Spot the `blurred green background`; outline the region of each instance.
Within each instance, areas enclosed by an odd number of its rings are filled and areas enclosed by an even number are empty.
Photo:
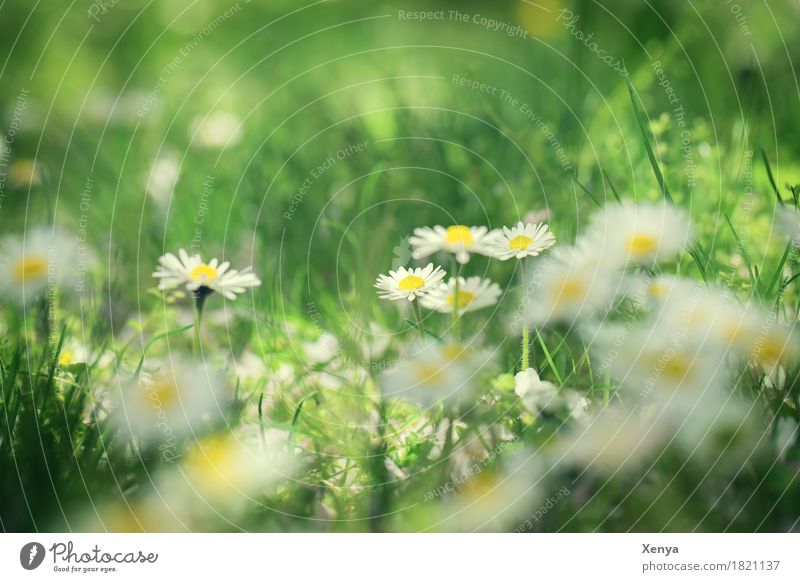
[[[570,231],[589,200],[571,183],[571,174],[604,198],[601,168],[620,190],[645,197],[653,187],[624,80],[569,32],[564,9],[580,17],[572,30],[591,34],[606,53],[623,62],[651,118],[672,114],[664,123],[661,154],[676,196],[690,200],[694,216],[704,218],[731,199],[731,189],[742,186],[743,150],[764,148],[777,166],[778,182],[788,181],[797,151],[797,43],[782,25],[798,21],[798,4],[787,1],[737,7],[751,34],[745,34],[730,5],[710,0],[693,3],[613,1],[595,2],[353,2],[152,2],[128,0],[115,3],[5,2],[2,12],[2,104],[10,122],[18,94],[28,91],[22,124],[10,158],[35,158],[42,180],[33,189],[5,187],[0,225],[17,233],[27,224],[53,219],[71,229],[81,215],[80,200],[88,179],[94,180],[88,219],[89,240],[101,256],[126,261],[113,275],[123,284],[145,288],[154,259],[163,249],[187,244],[192,239],[204,181],[214,176],[209,215],[202,228],[203,250],[253,256],[256,268],[273,273],[282,257],[281,286],[292,290],[298,278],[312,277],[312,287],[334,285],[337,273],[348,293],[371,292],[368,274],[385,269],[387,255],[414,226],[448,220],[447,211],[464,223],[507,223],[529,211],[547,209]],[[224,149],[201,147],[192,125],[222,109],[241,122],[241,141]],[[159,203],[145,193],[153,162],[166,156],[181,166],[174,191]],[[282,217],[310,172],[342,148],[363,143],[366,149],[333,166],[312,182],[290,221]],[[471,21],[475,14],[523,28],[527,37],[511,36]],[[682,155],[683,139],[673,117],[678,105],[685,111],[692,167]],[[398,16],[416,10],[444,10],[446,19],[415,22]],[[452,82],[455,75],[497,88],[495,95]],[[652,63],[659,61],[678,101],[671,103]],[[519,109],[525,103],[552,133],[552,140]],[[348,270],[339,270],[332,249],[347,255]],[[521,104],[516,106],[499,97],[504,90]],[[469,23],[451,17],[449,10],[468,15]]]

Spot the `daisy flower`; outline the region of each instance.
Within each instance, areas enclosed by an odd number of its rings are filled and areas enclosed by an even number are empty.
[[[67,283],[76,271],[75,240],[48,228],[35,228],[21,236],[8,236],[0,244],[0,294],[4,295],[25,303],[42,294],[51,286]]]
[[[458,262],[462,264],[469,262],[470,254],[476,253],[489,256],[489,244],[492,238],[486,227],[470,227],[462,225],[456,225],[445,228],[437,225],[432,228],[428,227],[416,228],[413,235],[408,240],[413,249],[412,256],[415,260],[423,259],[439,251],[454,254]]]
[[[800,340],[794,327],[776,321],[773,315],[759,310],[755,313],[749,313],[745,323],[736,328],[729,328],[733,334],[731,338],[745,359],[768,369],[786,365],[800,358]]]
[[[520,372],[515,375],[515,393],[520,399],[524,407],[531,412],[537,413],[541,410],[551,408],[556,403],[557,397],[557,388],[553,383],[541,380],[537,372],[534,368],[529,368]]]
[[[69,337],[65,342],[59,354],[58,364],[61,366],[69,366],[80,363],[91,364],[96,359],[83,341],[80,341],[74,337]]]
[[[651,319],[655,320],[653,327],[658,326],[658,333],[663,336],[681,337],[693,342],[704,350],[715,350],[721,353],[733,355],[769,369],[795,360],[800,354],[796,333],[791,327],[777,321],[774,315],[755,303],[742,305],[722,289],[693,285],[687,280],[674,279],[670,288],[661,293],[659,309],[653,311]],[[667,285],[671,279],[659,278],[654,281]]]
[[[430,263],[426,267],[408,269],[402,266],[396,271],[389,271],[389,275],[379,275],[374,286],[379,290],[379,297],[383,299],[412,301],[418,297],[422,297],[433,289],[444,279],[446,272]]]
[[[764,432],[761,410],[750,401],[740,398],[735,394],[729,393],[722,397],[713,394],[703,395],[694,405],[681,407],[671,406],[665,408],[660,420],[670,435],[671,445],[676,447],[688,458],[707,467],[712,467],[717,471],[739,471],[743,459],[753,458],[754,455],[769,454],[767,449],[768,441]]]
[[[620,204],[610,204],[594,217],[586,237],[586,242],[610,264],[620,266],[631,264],[651,265],[678,255],[691,241],[691,231],[689,218],[686,212],[666,203],[639,203],[624,202]]]
[[[618,380],[623,387],[644,400],[679,401],[693,403],[704,393],[717,394],[726,383],[728,376],[721,349],[711,342],[703,343],[691,334],[674,333],[674,328],[652,325],[648,321],[631,328],[620,325],[608,325],[601,329],[592,347],[612,377]]]
[[[90,531],[114,533],[164,533],[180,531],[186,528],[165,505],[162,496],[156,494],[149,488],[144,492],[138,490],[135,495],[116,496],[111,500],[107,500],[98,505],[96,501],[91,502],[78,517],[78,531]]]
[[[540,504],[544,496],[542,475],[546,474],[547,467],[543,456],[529,451],[503,453],[506,457],[490,464],[486,461],[475,463],[463,472],[452,475],[450,481],[432,492],[430,496],[444,496],[443,502],[439,503],[431,516],[435,521],[435,528],[439,531],[463,531],[504,532],[518,527],[530,515],[529,508]],[[565,495],[562,491],[556,499],[561,499]]]
[[[207,263],[203,262],[199,254],[189,256],[184,249],[180,249],[177,256],[171,253],[164,254],[159,260],[160,264],[152,276],[160,280],[158,290],[169,290],[183,286],[196,297],[202,297],[216,291],[231,300],[235,299],[237,294],[243,293],[247,288],[259,286],[262,282],[248,267],[240,271],[230,268],[230,263],[226,261],[220,264],[216,258]]]
[[[289,434],[274,430],[264,432],[264,444],[248,434],[217,433],[202,438],[190,447],[182,460],[180,473],[164,474],[163,485],[173,485],[172,491],[181,493],[176,500],[178,507],[182,505],[188,510],[197,505],[197,500],[192,496],[191,491],[216,507],[222,504],[246,505],[249,497],[266,488],[272,487],[291,476],[293,469],[292,458],[285,452]]]
[[[524,295],[525,309],[530,323],[537,326],[559,322],[570,324],[580,317],[594,314],[612,303],[621,283],[621,277],[618,271],[603,265],[601,257],[597,256],[589,247],[583,246],[577,248],[562,249],[560,253],[554,253],[553,260],[547,262],[534,272],[529,273]]]
[[[478,388],[477,377],[489,364],[490,358],[487,352],[474,349],[463,343],[449,343],[443,344],[429,340],[416,342],[412,346],[409,361],[402,365],[383,372],[378,379],[384,398],[400,398],[414,402],[424,406],[429,406],[442,401],[454,401],[463,396],[471,394]]]
[[[521,259],[531,256],[536,256],[551,247],[555,244],[555,239],[547,224],[540,224],[524,223],[520,221],[515,227],[510,228],[504,227],[500,230],[491,231],[492,237],[489,248],[492,257],[504,261],[514,258]]]
[[[570,466],[602,475],[614,475],[621,471],[633,470],[642,465],[646,460],[662,450],[670,435],[663,422],[655,422],[643,419],[634,412],[629,412],[623,409],[606,407],[584,425],[578,425],[569,431],[554,453],[554,459],[557,465]]]
[[[202,363],[180,360],[152,374],[143,373],[138,380],[125,387],[120,405],[116,411],[116,423],[127,434],[144,444],[174,445],[178,439],[221,423],[230,398],[226,387],[219,374]]]
[[[447,283],[443,283],[426,295],[420,298],[420,302],[423,307],[445,313],[451,313],[456,312],[460,314],[484,308],[496,304],[502,292],[501,288],[495,282],[475,276],[467,278],[458,277],[458,287],[456,291],[456,279],[452,278]]]
[[[671,275],[650,276],[639,273],[627,277],[624,282],[624,295],[639,305],[645,307],[649,310],[661,308],[670,303],[676,303],[688,301],[700,292],[701,287],[695,280]]]

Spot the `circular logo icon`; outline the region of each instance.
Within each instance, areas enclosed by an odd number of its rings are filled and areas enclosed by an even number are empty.
[[[37,542],[30,542],[23,546],[20,552],[20,562],[23,568],[27,570],[33,570],[40,566],[45,557],[45,549],[43,545]]]

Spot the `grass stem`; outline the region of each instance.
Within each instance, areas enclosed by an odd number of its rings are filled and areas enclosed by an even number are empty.
[[[201,332],[201,324],[204,305],[207,295],[205,294],[198,294],[195,298],[195,313],[194,330],[193,357],[196,359],[202,357]]]

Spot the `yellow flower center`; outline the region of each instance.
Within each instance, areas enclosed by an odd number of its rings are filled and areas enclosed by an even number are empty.
[[[459,309],[463,309],[467,307],[475,298],[475,294],[465,291],[460,291],[459,290],[457,300],[454,294],[449,294],[447,299],[448,305],[452,307],[455,303]]]
[[[630,253],[636,256],[642,256],[647,255],[655,251],[657,247],[657,239],[653,236],[649,234],[635,234],[628,240],[628,245]]]
[[[768,337],[760,345],[756,345],[756,348],[753,353],[753,359],[757,362],[763,364],[772,364],[780,362],[783,358],[784,354],[784,344],[774,337]]]
[[[740,340],[744,336],[744,331],[741,326],[730,323],[722,330],[722,334],[723,340],[729,343],[734,343]]]
[[[13,269],[13,277],[16,282],[24,282],[43,277],[47,271],[47,260],[42,257],[34,257],[30,258],[25,258],[16,264]]]
[[[398,285],[399,289],[407,291],[415,290],[421,288],[425,282],[423,278],[413,275],[408,275],[399,282]]]
[[[581,299],[584,295],[585,289],[582,283],[573,279],[563,279],[556,295],[555,304],[558,305],[568,301],[576,301]]]
[[[213,267],[204,263],[201,264],[193,268],[190,272],[190,276],[193,281],[199,281],[202,277],[204,281],[209,281],[218,276],[217,270]]]
[[[443,374],[441,367],[433,364],[421,364],[416,371],[416,376],[419,383],[427,383],[436,382],[440,380]]]
[[[462,225],[457,225],[455,226],[451,226],[447,228],[446,237],[446,242],[453,245],[460,244],[467,246],[471,246],[474,242],[470,229],[466,226]]]
[[[657,282],[651,284],[649,288],[650,295],[654,297],[659,299],[663,297],[665,293],[665,289],[662,283]]]
[[[224,468],[232,450],[227,438],[223,437],[210,437],[202,442],[199,448],[192,451],[190,455],[189,462],[193,469],[198,470],[201,475],[208,476],[214,474],[219,468]]]
[[[482,504],[489,503],[499,494],[501,490],[498,486],[499,482],[497,477],[498,476],[487,470],[476,475],[465,482],[461,489],[462,494],[471,502]]]
[[[689,372],[691,367],[691,361],[687,358],[679,356],[676,356],[663,363],[661,370],[665,377],[669,380],[675,382],[680,382],[684,380]]]
[[[179,400],[178,392],[178,388],[171,378],[160,378],[153,384],[147,388],[147,396],[153,402],[162,407],[170,407]]]
[[[64,350],[66,351],[62,351],[59,357],[59,365],[64,366],[68,366],[74,363],[74,358],[73,354],[69,351]]]
[[[521,251],[525,249],[533,242],[532,238],[522,235],[518,235],[511,239],[508,243],[509,249],[515,251]]]
[[[218,495],[228,493],[242,478],[240,458],[236,442],[229,437],[221,436],[213,436],[205,439],[187,455],[186,466],[192,483],[202,488],[206,494]]]
[[[444,347],[442,351],[445,356],[450,360],[454,361],[464,359],[468,354],[467,347],[460,344],[449,344]]]

